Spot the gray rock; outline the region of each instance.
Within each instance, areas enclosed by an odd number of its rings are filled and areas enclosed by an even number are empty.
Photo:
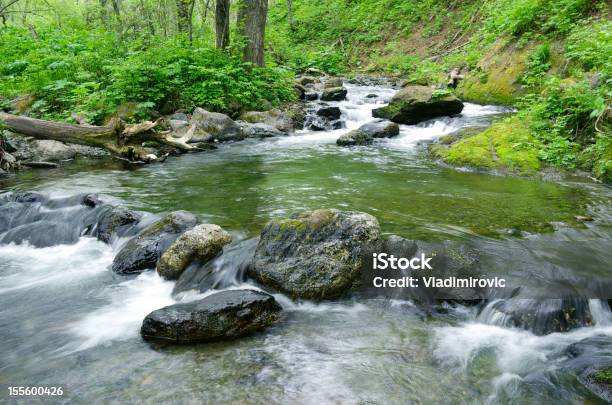
[[[341,88],[343,85],[343,79],[338,77],[332,77],[334,78],[329,78],[325,81],[324,86],[325,89],[334,88]]]
[[[297,83],[301,85],[302,86],[306,86],[310,84],[313,84],[318,81],[318,79],[314,77],[308,76],[302,76],[297,79]]]
[[[326,88],[323,92],[321,96],[321,100],[326,101],[341,101],[345,99],[347,94],[347,89],[343,87],[334,87],[332,88]]]
[[[359,212],[344,212],[333,209],[319,209],[293,214],[290,218],[275,220],[268,223],[263,230],[252,262],[248,271],[248,275],[262,284],[279,290],[295,298],[320,299],[337,297],[359,282],[360,269],[362,265],[362,253],[366,245],[380,237],[380,229],[377,219],[368,214]]]
[[[187,114],[179,112],[176,112],[170,116],[170,120],[183,121],[189,121],[189,118]]]
[[[127,242],[115,257],[112,266],[112,270],[117,273],[124,274],[140,273],[145,270],[155,268],[160,257],[165,250],[178,238],[180,234],[195,226],[199,221],[193,214],[183,211],[175,211],[144,229],[141,233]]]
[[[373,142],[373,137],[369,134],[359,129],[357,129],[348,132],[339,137],[336,142],[338,146],[357,146],[368,145]]]
[[[243,132],[247,138],[264,138],[278,136],[282,136],[286,134],[276,128],[270,125],[262,123],[258,123],[252,124],[244,122],[239,122],[242,128]]]
[[[305,100],[309,101],[313,101],[318,99],[318,94],[315,92],[305,92],[303,98]]]
[[[448,116],[461,113],[464,104],[457,97],[450,95],[439,97],[434,97],[433,89],[425,86],[412,85],[405,87],[395,94],[387,106],[373,110],[373,116],[379,118],[384,118],[400,124],[414,124],[426,120],[441,116]]]
[[[324,117],[328,119],[339,119],[341,115],[341,111],[339,107],[331,106],[321,107],[317,112],[317,115]]]
[[[192,261],[197,260],[201,262],[205,262],[220,253],[225,245],[231,242],[232,238],[227,232],[217,225],[211,224],[201,224],[187,231],[177,238],[166,251],[162,254],[157,269],[158,274],[166,279],[177,279]]]
[[[208,134],[215,140],[221,142],[236,141],[244,139],[245,137],[240,128],[229,116],[220,113],[210,112],[201,108],[196,108],[192,116],[190,123],[196,126],[195,136],[204,135]]]
[[[189,126],[189,122],[188,121],[180,120],[175,120],[173,119],[169,121],[169,123],[171,128],[173,132],[181,131],[185,131],[187,130]]]
[[[69,160],[79,156],[95,158],[110,156],[109,152],[103,149],[80,145],[72,144],[66,144],[58,141],[50,140],[39,140],[15,134],[8,134],[7,138],[16,150],[15,156],[18,160],[36,162],[57,162],[63,160]]]
[[[365,124],[360,127],[359,130],[368,134],[372,137],[377,138],[393,137],[398,135],[400,129],[398,124],[390,121],[382,120],[376,120]]]
[[[255,123],[261,123],[269,125],[285,133],[293,131],[295,127],[295,116],[289,112],[284,112],[278,109],[273,109],[268,111],[251,111],[245,112],[240,115],[240,119],[246,122],[254,124]]]
[[[109,207],[101,216],[97,228],[97,238],[105,243],[109,243],[111,240],[113,235],[120,237],[124,236],[127,232],[141,220],[142,214],[128,209],[122,206],[115,207]]]
[[[144,319],[141,329],[141,335],[146,340],[163,343],[185,344],[192,343],[235,339],[266,328],[279,319],[282,308],[271,295],[253,290],[228,290],[216,293],[198,301],[173,305],[153,311]]]

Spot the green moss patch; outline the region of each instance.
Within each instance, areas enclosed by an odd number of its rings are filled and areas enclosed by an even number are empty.
[[[599,383],[612,385],[612,367],[600,370],[594,374],[594,379]]]
[[[466,166],[478,168],[503,170],[518,174],[531,174],[537,172],[541,166],[538,156],[538,146],[537,141],[532,135],[527,124],[519,117],[515,116],[496,123],[486,130],[475,135],[464,138],[447,147],[438,144],[430,148],[431,153],[445,162],[455,166]]]

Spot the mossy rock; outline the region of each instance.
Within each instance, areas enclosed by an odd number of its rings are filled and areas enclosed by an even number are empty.
[[[373,110],[372,114],[374,117],[387,119],[400,124],[415,124],[419,122],[441,116],[450,116],[461,113],[463,109],[463,104],[458,98],[453,95],[437,96],[432,88],[424,86],[412,85],[403,88],[393,96],[388,105]]]
[[[319,209],[297,213],[285,219],[274,220],[268,223],[262,232],[255,254],[248,271],[248,275],[263,285],[279,290],[295,298],[322,299],[337,297],[358,283],[362,261],[362,254],[367,246],[380,237],[380,228],[377,220],[370,215],[359,212],[345,212],[332,209]]]
[[[525,70],[528,57],[531,51],[530,47],[520,49],[515,46],[506,46],[506,40],[502,39],[495,43],[478,64],[476,69],[465,74],[465,79],[459,82],[456,94],[463,100],[481,104],[490,104],[513,105],[519,98],[525,94],[525,90],[519,81]]]
[[[489,128],[477,134],[463,138],[448,146],[437,144],[430,146],[430,154],[453,166],[464,166],[483,169],[507,171],[511,173],[524,175],[533,174],[541,169],[541,163],[538,157],[538,142],[532,134],[527,123],[521,118],[516,116],[495,123]]]

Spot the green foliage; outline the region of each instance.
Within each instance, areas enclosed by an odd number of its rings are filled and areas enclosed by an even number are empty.
[[[190,46],[179,40],[157,38],[148,44],[137,41],[124,41],[107,31],[65,27],[62,31],[50,26],[37,29],[41,40],[34,40],[26,29],[8,28],[0,31],[0,53],[7,56],[0,61],[0,95],[11,97],[30,93],[36,100],[32,106],[32,112],[39,116],[54,119],[70,120],[73,113],[81,114],[97,124],[110,114],[120,105],[130,101],[137,104],[134,119],[150,118],[160,112],[167,113],[179,108],[189,109],[198,106],[217,111],[228,111],[236,105],[248,108],[257,107],[264,99],[276,106],[295,97],[292,87],[292,73],[282,68],[254,68],[243,63],[237,56],[212,49],[201,43]]]
[[[571,169],[576,167],[579,151],[593,142],[592,134],[596,132],[595,124],[607,112],[605,97],[610,97],[611,93],[609,88],[594,88],[585,82],[562,81],[552,76],[546,83],[545,90],[542,94],[529,96],[523,102],[525,107],[533,116],[532,128],[543,145],[540,155],[541,159],[549,163]]]
[[[432,93],[432,98],[435,99],[442,98],[450,95],[453,93],[448,89],[434,89]]]
[[[566,56],[571,60],[575,61],[580,64],[587,70],[597,69],[608,78],[612,77],[612,45],[612,21],[604,19],[597,20],[589,19],[580,24],[567,38],[567,51]]]

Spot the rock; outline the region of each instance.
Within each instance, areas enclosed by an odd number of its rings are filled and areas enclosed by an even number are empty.
[[[98,197],[96,194],[87,194],[82,197],[81,202],[84,205],[88,207],[93,208],[102,204],[102,202]]]
[[[158,260],[164,251],[178,238],[180,234],[193,227],[198,223],[197,218],[191,213],[184,211],[175,211],[144,229],[141,233],[127,242],[115,257],[112,266],[112,270],[117,273],[124,274],[140,273],[145,270],[155,268]]]
[[[378,96],[377,94],[371,93],[369,94],[368,95],[367,93],[366,98],[377,98]]]
[[[374,138],[380,138],[391,137],[399,135],[400,126],[396,123],[384,120],[378,120],[363,124],[358,130],[366,133]]]
[[[226,290],[214,294],[195,302],[175,304],[152,312],[144,319],[141,329],[141,335],[146,340],[158,342],[182,344],[233,339],[253,333],[269,326],[280,318],[281,307],[271,295],[253,290]]]
[[[306,86],[310,84],[313,84],[318,81],[318,79],[310,76],[303,76],[297,79],[297,83],[301,85],[302,86]]]
[[[187,231],[180,236],[173,243],[161,256],[157,269],[158,274],[166,279],[177,279],[192,261],[197,260],[204,262],[212,258],[222,251],[223,246],[231,242],[232,238],[227,232],[217,225],[211,224],[201,224]]]
[[[347,94],[347,89],[343,87],[335,87],[331,88],[325,88],[321,96],[321,100],[326,101],[341,101],[345,99]]]
[[[585,222],[589,222],[594,220],[592,216],[588,215],[578,215],[575,217],[577,221]]]
[[[318,99],[318,94],[315,92],[305,92],[303,98],[304,100],[309,101],[313,101]]]
[[[339,107],[331,106],[326,106],[328,107],[323,107],[319,109],[316,113],[317,115],[330,119],[339,119],[341,115],[341,111]]]
[[[52,167],[48,165],[36,165],[36,162],[54,163],[59,161],[72,159],[78,156],[97,158],[110,156],[109,152],[103,149],[80,145],[72,144],[65,144],[61,142],[52,140],[37,140],[20,135],[11,133],[6,133],[6,138],[16,150],[15,157],[19,160],[33,163],[32,167]]]
[[[305,87],[300,84],[296,83],[294,86],[295,91],[297,98],[301,100],[305,99],[306,90]]]
[[[201,108],[196,108],[192,116],[190,123],[195,125],[196,127],[195,135],[203,135],[207,134],[211,135],[212,139],[217,140],[220,142],[237,141],[244,139],[245,137],[240,128],[229,116],[219,113],[210,112]]]
[[[179,121],[183,121],[188,122],[189,120],[189,118],[187,114],[180,112],[176,112],[172,114],[169,119],[172,121],[172,120]]]
[[[109,244],[113,235],[120,237],[124,235],[127,231],[141,220],[142,216],[140,213],[130,210],[122,206],[115,207],[109,207],[101,216],[97,228],[97,239]]]
[[[377,219],[368,214],[359,212],[345,212],[332,209],[319,209],[293,214],[287,219],[274,220],[268,223],[262,232],[254,257],[248,270],[248,275],[262,284],[279,290],[295,298],[320,299],[337,297],[359,282],[360,269],[362,265],[362,253],[366,245],[380,237],[380,229]]]
[[[324,82],[324,89],[335,88],[341,88],[343,85],[343,79],[338,77],[333,77],[335,78],[330,78]]]
[[[189,122],[185,120],[177,120],[171,119],[169,122],[170,127],[173,132],[184,131],[186,131],[189,126]]]
[[[296,117],[299,122],[299,111],[288,111],[284,112],[278,109],[273,109],[268,111],[251,111],[245,112],[240,115],[240,119],[249,123],[261,123],[269,125],[285,133],[293,131],[295,127]]]
[[[433,89],[423,86],[412,85],[402,88],[391,100],[389,105],[373,110],[373,116],[379,118],[384,118],[402,124],[414,124],[422,121],[441,116],[448,116],[458,114],[463,110],[463,104],[457,97],[450,95],[439,97],[434,97]]]
[[[245,122],[240,122],[243,132],[247,138],[265,138],[267,137],[282,136],[286,134],[276,128],[272,126],[267,124],[261,123],[250,124]]]
[[[522,298],[503,300],[492,303],[485,310],[496,315],[488,314],[488,318],[495,317],[504,320],[504,326],[522,328],[528,330],[537,335],[544,335],[557,332],[566,332],[573,329],[585,326],[591,326],[593,322],[588,303],[588,299],[581,297],[569,297],[556,299],[530,299]]]
[[[356,129],[358,130],[353,130],[346,133],[339,137],[336,142],[340,146],[345,146],[368,145],[373,142],[373,137],[366,132]]]

